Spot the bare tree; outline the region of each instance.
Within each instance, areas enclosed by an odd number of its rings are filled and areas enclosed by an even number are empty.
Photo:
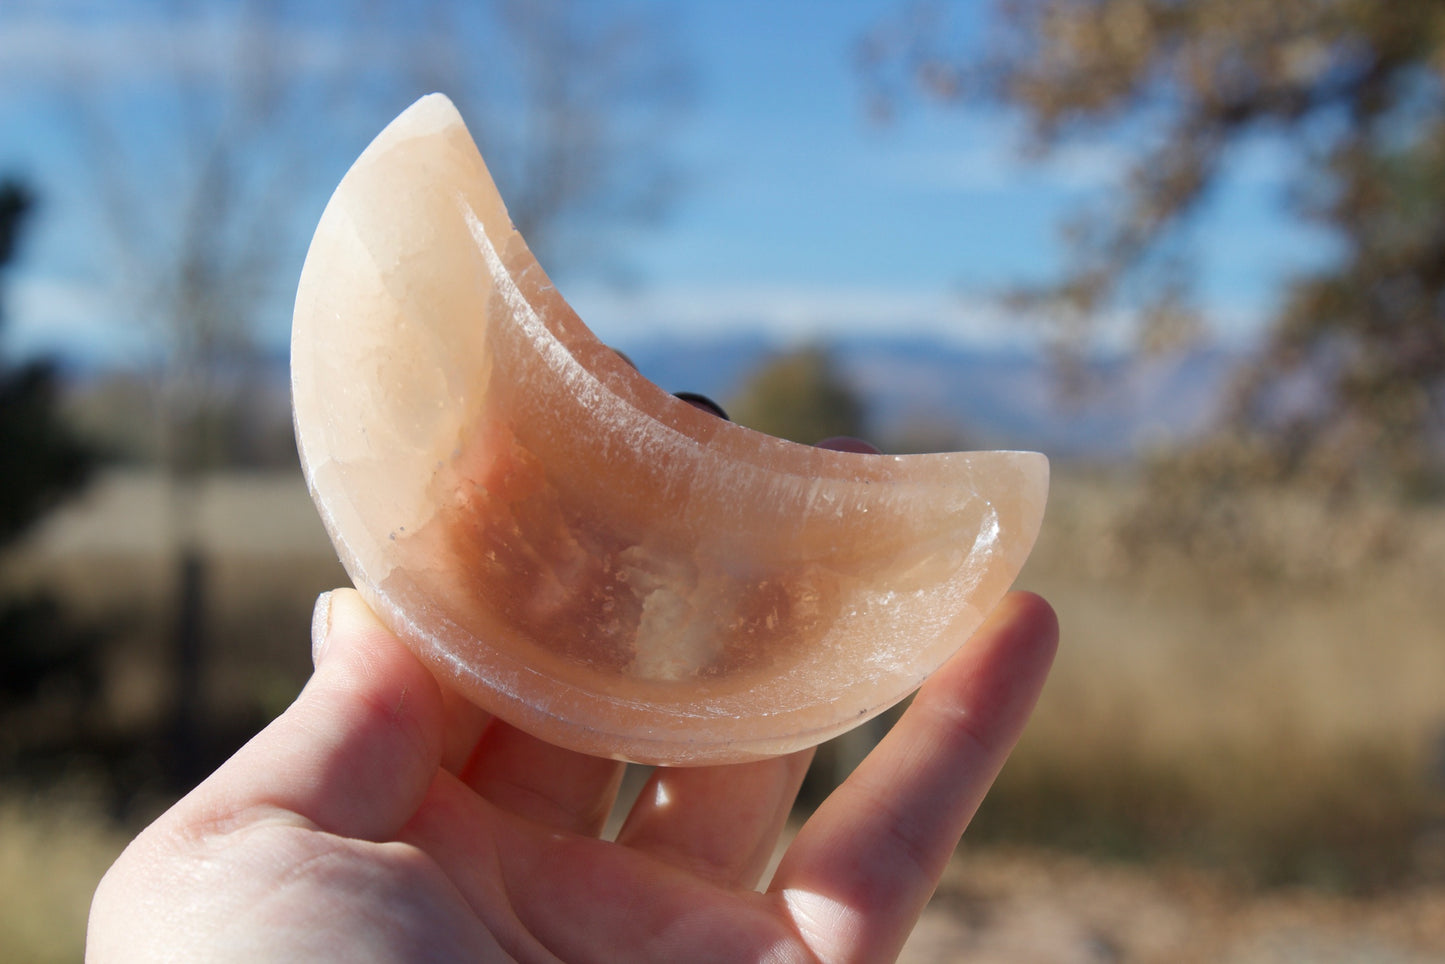
[[[489,5],[432,1],[416,20],[420,30],[410,41],[404,80],[418,93],[436,89],[450,93],[471,126],[520,233],[548,270],[614,269],[612,228],[651,222],[663,213],[678,189],[678,174],[662,145],[684,112],[691,97],[690,75],[678,52],[675,27],[653,3],[580,4],[569,0],[494,0]]]
[[[1372,480],[1408,486],[1445,472],[1445,166],[1445,85],[1439,67],[1445,48],[1445,9],[1427,2],[1341,3],[1301,0],[996,0],[987,40],[972,46],[950,27],[946,4],[913,4],[863,42],[863,60],[876,102],[887,106],[920,91],[947,102],[1003,104],[1031,123],[1035,149],[1046,152],[1077,137],[1111,135],[1132,154],[1123,191],[1086,210],[1064,227],[1069,261],[1054,282],[1022,291],[1022,302],[1049,311],[1085,336],[1097,318],[1122,305],[1137,309],[1140,347],[1174,344],[1201,324],[1189,227],[1230,170],[1238,148],[1262,136],[1289,147],[1294,166],[1284,199],[1296,214],[1338,241],[1339,257],[1291,284],[1267,332],[1262,353],[1240,384],[1228,433],[1252,435],[1272,457],[1235,459],[1279,477],[1311,477],[1341,488]]]
[[[153,374],[158,452],[170,489],[167,503],[174,567],[170,705],[167,724],[168,770],[179,785],[189,784],[204,772],[207,556],[199,524],[199,495],[206,476],[231,461],[225,425],[243,410],[257,360],[257,329],[278,307],[288,257],[296,257],[297,212],[305,209],[318,172],[308,159],[306,137],[316,114],[332,102],[340,79],[322,75],[311,87],[297,84],[296,48],[286,41],[285,9],[269,0],[247,0],[226,8],[185,0],[172,0],[162,20],[139,19],[130,25],[155,68],[141,83],[114,82],[83,60],[68,65],[60,95],[77,120],[77,133],[92,163],[92,187],[107,221],[120,313],[145,328],[158,352]]]
[[[127,34],[105,58],[80,45],[69,62],[50,65],[57,101],[73,115],[112,247],[118,313],[147,328],[159,350],[155,378],[161,460],[171,484],[171,524],[177,574],[171,727],[179,779],[198,776],[204,646],[205,559],[195,503],[204,475],[230,460],[225,425],[241,404],[264,325],[288,314],[290,287],[327,191],[368,137],[416,96],[438,87],[453,95],[477,131],[525,237],[557,258],[585,255],[581,227],[601,236],[604,219],[633,222],[657,211],[671,185],[661,168],[640,159],[661,156],[656,139],[681,106],[678,61],[653,8],[502,0],[486,4],[441,0],[405,7],[361,0],[330,5],[319,20],[314,4],[245,0],[225,4],[171,0],[158,13],[151,3],[108,7]],[[124,76],[105,73],[128,57]]]

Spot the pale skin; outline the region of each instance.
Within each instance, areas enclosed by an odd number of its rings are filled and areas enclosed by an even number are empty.
[[[1027,592],[1007,596],[972,639],[926,683],[890,734],[799,829],[765,889],[758,886],[781,835],[813,751],[734,766],[656,769],[613,841],[599,839],[618,794],[624,765],[558,748],[521,732],[446,691],[349,588],[322,595],[312,623],[313,676],[292,706],[132,842],[101,882],[91,907],[86,958],[89,962],[237,961],[881,962],[896,957],[1033,707],[1057,647],[1058,621],[1045,601]],[[876,453],[869,443],[837,437],[822,447]]]
[[[1043,599],[1023,592],[1008,595],[970,642],[926,683],[894,729],[798,831],[766,889],[756,890],[810,758],[810,751],[745,765],[656,770],[614,842],[598,838],[619,786],[623,764],[556,749],[450,696],[351,589],[321,597],[312,635],[316,672],[291,707],[135,840],[102,880],[91,908],[88,961],[674,961],[879,962],[896,957],[1034,704],[1057,645],[1057,619]]]

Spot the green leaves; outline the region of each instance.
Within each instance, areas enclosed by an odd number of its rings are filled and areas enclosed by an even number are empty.
[[[833,436],[861,436],[865,434],[865,405],[840,371],[829,352],[821,346],[809,346],[779,355],[763,365],[750,379],[737,397],[726,406],[736,422],[774,436],[810,445]]]

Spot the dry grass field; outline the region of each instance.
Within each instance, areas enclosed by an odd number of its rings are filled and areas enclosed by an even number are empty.
[[[1129,484],[1077,475],[1056,480],[1044,537],[1019,584],[1047,595],[1060,611],[1063,633],[1059,662],[1035,718],[907,952],[912,961],[1445,961],[1445,560],[1445,519],[1437,508],[1340,518],[1283,507],[1261,514],[1261,524],[1296,540],[1302,570],[1269,578],[1254,567],[1231,581],[1188,551],[1139,559],[1116,536],[1135,498]],[[203,538],[209,554],[207,700],[216,718],[258,722],[286,704],[308,670],[307,624],[313,597],[343,579],[298,476],[228,476],[207,486],[201,501]],[[111,628],[99,716],[117,732],[147,733],[165,690],[156,670],[167,625],[166,492],[147,474],[114,474],[36,531],[5,569],[11,585],[52,586],[75,616]],[[0,795],[0,961],[78,961],[89,891],[139,820],[165,801],[141,798],[120,822],[90,775],[79,772]],[[1383,531],[1389,552],[1365,552],[1340,533]]]
[[[1167,556],[1130,564],[1109,534],[1129,502],[1102,484],[1067,479],[1057,489],[1039,549],[1019,583],[1048,595],[1060,611],[1064,641],[1041,706],[980,828],[1014,839],[1045,841],[1121,856],[1167,854],[1227,871],[1252,884],[1302,884],[1338,891],[1364,891],[1408,880],[1445,877],[1445,639],[1445,515],[1438,507],[1400,512],[1387,523],[1393,529],[1389,552],[1363,553],[1352,567],[1311,566],[1311,578],[1268,578],[1256,572],[1230,580]],[[1338,531],[1377,531],[1386,521],[1359,522],[1379,509],[1364,506],[1296,534],[1301,553],[1346,555]],[[1278,525],[1282,511],[1270,505],[1261,526]]]

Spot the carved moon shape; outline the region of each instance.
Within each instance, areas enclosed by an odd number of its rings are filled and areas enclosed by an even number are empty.
[[[321,217],[299,282],[292,338],[293,402],[298,445],[308,484],[341,560],[368,603],[442,680],[494,714],[544,739],[591,754],[668,765],[735,762],[787,752],[834,736],[900,701],[967,640],[1014,580],[1039,531],[1048,487],[1048,461],[1038,453],[1000,452],[889,456],[826,451],[771,438],[700,411],[651,384],[596,338],[562,299],[519,236],[460,117],[446,97],[431,94],[384,129],[347,173]]]

